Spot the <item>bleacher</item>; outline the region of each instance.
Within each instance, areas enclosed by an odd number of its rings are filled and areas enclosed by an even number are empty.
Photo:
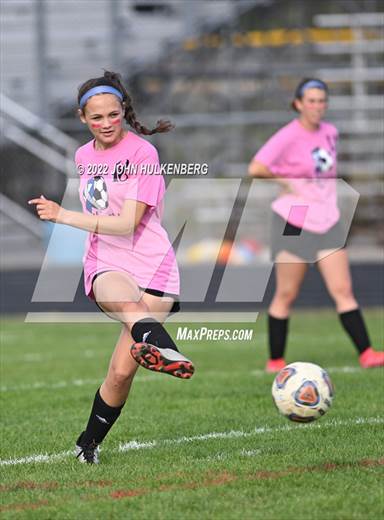
[[[230,0],[211,1],[199,4],[166,0],[97,0],[97,8],[87,0],[3,0],[1,4],[0,35],[2,54],[0,76],[2,132],[0,138],[4,171],[2,190],[5,195],[1,200],[2,223],[1,244],[3,269],[12,269],[24,266],[40,267],[45,246],[43,229],[33,216],[33,210],[25,204],[29,195],[42,193],[59,201],[64,193],[66,178],[74,175],[72,155],[77,145],[77,133],[69,131],[75,139],[68,137],[55,127],[60,125],[58,118],[63,111],[71,111],[71,123],[80,126],[73,116],[75,109],[73,105],[78,85],[88,77],[100,75],[103,68],[138,74],[144,67],[149,67],[166,53],[167,46],[181,42],[186,35],[193,35],[203,25],[223,22],[234,17],[243,8]],[[27,239],[33,226],[40,230]],[[20,255],[27,244],[29,255]],[[252,5],[265,0],[253,0]],[[31,227],[27,225],[29,215]]]
[[[25,107],[37,113],[44,111],[46,116],[55,118],[62,108],[72,103],[79,84],[89,77],[100,75],[103,68],[124,69],[129,74],[160,58],[169,44],[180,41],[188,34],[193,34],[200,25],[212,21],[223,22],[234,16],[238,9],[237,3],[230,0],[199,2],[198,8],[195,3],[166,0],[97,0],[96,4],[87,0],[1,0],[0,41],[2,50],[0,90]],[[44,110],[44,102],[49,105]]]
[[[315,74],[329,82],[332,92],[329,117],[340,130],[340,173],[361,195],[352,233],[352,249],[355,258],[361,258],[360,244],[364,244],[365,257],[378,259],[384,240],[379,225],[383,205],[382,176],[384,172],[382,148],[384,107],[382,98],[384,41],[382,15],[365,13],[345,21],[333,14],[321,17],[320,6],[312,4],[298,22],[280,7],[285,5],[272,0],[258,0],[242,3],[229,0],[206,2],[184,2],[137,0],[97,1],[97,9],[90,10],[88,1],[80,0],[75,2],[4,0],[2,4],[1,39],[3,46],[1,89],[13,99],[36,114],[49,118],[53,124],[82,143],[87,137],[82,126],[73,115],[76,110],[74,99],[78,84],[84,79],[100,73],[102,67],[120,70],[130,85],[139,119],[150,125],[162,116],[169,116],[178,128],[171,136],[154,136],[153,141],[159,148],[163,162],[207,162],[211,176],[232,178],[246,176],[246,164],[268,136],[293,116],[289,108],[292,92],[299,78]],[[19,188],[6,179],[4,192],[14,201],[23,202],[22,192],[32,182],[38,191],[43,188],[59,200],[63,194],[64,175],[59,174],[54,145],[50,154],[35,141],[41,137],[45,146],[47,135],[39,137],[38,125],[21,129],[18,122],[3,111],[2,115],[8,123],[2,142],[12,168],[18,172]],[[198,223],[204,214],[204,224],[214,231],[215,217],[228,202],[227,198],[205,193],[195,216]],[[254,208],[254,220],[262,223],[264,210]],[[290,21],[284,29],[278,23],[285,18]],[[180,193],[180,200],[187,200],[186,194]],[[320,5],[326,11],[328,1]]]
[[[246,175],[246,164],[268,136],[294,116],[289,109],[292,93],[299,78],[306,76],[318,76],[329,83],[331,91],[329,119],[336,124],[341,135],[339,154],[339,174],[357,190],[361,196],[352,231],[352,244],[356,245],[356,258],[361,244],[367,255],[370,247],[382,249],[384,237],[380,228],[384,205],[383,184],[384,160],[382,143],[384,136],[384,100],[382,93],[384,78],[384,40],[383,35],[384,17],[383,13],[356,13],[345,15],[337,14],[317,15],[312,18],[313,26],[298,28],[243,30],[239,27],[226,26],[184,41],[182,50],[175,51],[155,67],[141,74],[136,87],[150,103],[145,105],[148,116],[159,110],[157,99],[161,99],[162,111],[172,115],[178,129],[172,139],[158,139],[166,159],[174,157],[193,162],[198,149],[198,160],[210,163],[210,173],[217,176],[237,177]],[[206,206],[214,205],[214,199],[205,202]],[[254,217],[262,220],[262,213]]]

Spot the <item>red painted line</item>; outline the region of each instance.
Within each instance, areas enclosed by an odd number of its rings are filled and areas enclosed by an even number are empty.
[[[222,486],[239,480],[242,481],[277,479],[293,475],[298,475],[310,472],[328,472],[349,469],[355,469],[359,467],[376,467],[384,465],[384,458],[376,460],[372,459],[365,459],[352,463],[327,463],[315,466],[307,467],[291,467],[284,470],[263,470],[247,475],[237,475],[224,472],[215,476],[215,478],[197,482],[191,482],[173,485],[163,485],[158,488],[135,488],[110,492],[110,497],[114,499],[120,499],[146,495],[158,492],[164,492],[188,489],[200,489],[204,488]]]
[[[362,459],[353,463],[337,463],[329,462],[314,466],[304,467],[291,467],[281,470],[261,470],[253,473],[242,475],[233,474],[226,471],[216,474],[211,471],[207,472],[205,480],[168,485],[162,485],[157,488],[134,488],[111,491],[108,495],[97,496],[93,495],[83,496],[82,501],[96,502],[100,500],[104,500],[109,497],[116,500],[148,495],[155,493],[192,489],[201,489],[226,485],[236,481],[248,481],[272,479],[277,479],[293,475],[300,475],[309,472],[329,472],[352,469],[384,466],[384,458],[378,459]],[[0,512],[6,511],[33,510],[47,506],[58,507],[66,502],[62,501],[52,501],[42,500],[37,502],[8,504],[0,507]],[[37,490],[42,489],[57,489],[57,482],[38,483],[31,481],[22,481],[9,486],[2,486],[2,491],[14,491],[25,489]],[[76,482],[71,486],[62,486],[64,490],[73,487],[85,487],[89,488],[96,487],[107,487],[115,485],[113,481],[105,480],[95,481],[90,480],[82,482]],[[180,476],[179,472],[175,474],[161,475],[157,479],[171,477]],[[181,473],[184,478],[191,478],[188,474]]]
[[[26,503],[12,504],[5,506],[1,506],[0,508],[0,512],[7,511],[15,510],[19,511],[24,510],[29,510],[38,509],[44,506],[46,506],[50,505],[48,501],[47,500],[43,500],[38,502],[32,503]]]

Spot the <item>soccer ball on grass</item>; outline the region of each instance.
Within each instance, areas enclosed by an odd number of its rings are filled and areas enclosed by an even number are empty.
[[[331,406],[334,393],[333,386],[328,374],[324,369],[315,364],[304,362],[295,362],[284,367],[277,375],[272,386],[272,393],[273,399],[280,413],[292,421],[301,422],[310,422],[315,420],[324,415]]]

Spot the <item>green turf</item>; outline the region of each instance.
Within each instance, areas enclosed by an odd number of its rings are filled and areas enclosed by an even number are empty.
[[[71,455],[67,455],[86,420],[94,393],[105,372],[110,354],[119,332],[119,324],[28,324],[14,318],[2,321],[1,406],[2,413],[1,460],[18,459],[40,454],[61,454],[57,460],[0,466],[1,476],[2,518],[71,519],[240,519],[375,519],[383,516],[383,488],[380,481],[383,471],[383,370],[359,370],[355,352],[342,331],[335,314],[329,311],[299,312],[293,318],[287,361],[306,360],[328,367],[336,389],[336,400],[327,415],[311,425],[296,425],[279,416],[272,403],[270,390],[273,377],[262,372],[266,357],[265,319],[261,317],[254,325],[254,341],[232,342],[181,341],[181,349],[194,360],[198,370],[191,381],[184,381],[140,369],[126,408],[104,443],[99,466],[80,465]],[[376,309],[365,312],[373,343],[379,347],[383,344],[382,312]],[[134,440],[145,445],[119,452],[119,446]],[[239,328],[235,325],[210,324],[211,328]],[[212,431],[222,436],[207,437]]]

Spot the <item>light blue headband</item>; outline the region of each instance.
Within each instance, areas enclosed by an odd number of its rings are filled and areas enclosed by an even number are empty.
[[[123,101],[123,96],[121,92],[115,88],[111,86],[107,85],[99,85],[101,86],[96,86],[87,91],[81,98],[79,102],[79,105],[81,109],[84,107],[88,99],[93,96],[97,94],[106,93],[114,94],[115,95],[122,101]]]
[[[327,87],[325,83],[321,81],[317,80],[309,80],[309,81],[305,83],[300,88],[298,93],[300,97],[301,96],[302,96],[305,90],[309,88],[318,88],[322,90],[327,91]]]

